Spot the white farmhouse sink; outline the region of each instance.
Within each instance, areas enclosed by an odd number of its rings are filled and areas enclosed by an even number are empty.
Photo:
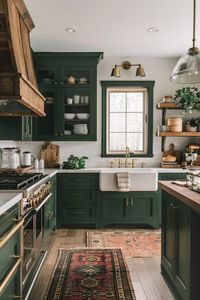
[[[154,168],[102,168],[100,173],[99,182],[99,186],[101,191],[118,191],[116,176],[116,173],[121,172],[129,172],[130,180],[130,191],[156,191],[158,188],[158,175]]]

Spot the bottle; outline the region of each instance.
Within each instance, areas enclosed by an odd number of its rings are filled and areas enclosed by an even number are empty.
[[[45,160],[41,159],[39,161],[39,169],[43,169],[44,167],[44,161]]]
[[[34,161],[34,168],[37,169],[38,169],[39,163],[37,157]]]

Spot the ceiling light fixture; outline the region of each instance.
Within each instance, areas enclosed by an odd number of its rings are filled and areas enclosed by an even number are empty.
[[[159,28],[157,27],[151,27],[147,29],[148,32],[155,33],[159,31]]]
[[[120,68],[121,66],[124,70],[128,70],[133,66],[137,66],[136,72],[136,76],[143,77],[145,76],[145,72],[142,66],[140,65],[142,64],[132,64],[128,61],[124,61],[121,65],[117,65],[117,63],[113,69],[112,68],[111,76],[116,77],[120,77]]]
[[[187,50],[179,60],[175,66],[173,70],[172,74],[169,79],[173,82],[178,83],[200,83],[200,49],[194,45],[196,40],[195,36],[196,16],[196,0],[194,0],[193,3],[193,36],[192,43],[193,41],[192,47]]]
[[[70,27],[68,28],[66,28],[66,32],[71,33],[77,32],[76,31],[74,28]]]

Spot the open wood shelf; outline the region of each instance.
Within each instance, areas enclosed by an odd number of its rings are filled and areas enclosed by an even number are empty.
[[[157,136],[166,137],[200,137],[200,132],[161,132],[157,133]]]
[[[157,104],[157,108],[160,109],[166,108],[167,109],[183,109],[181,107],[177,107],[177,104],[172,102],[161,102]]]

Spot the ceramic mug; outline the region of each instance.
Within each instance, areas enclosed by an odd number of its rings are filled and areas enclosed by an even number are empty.
[[[73,104],[73,99],[71,98],[67,98],[66,101],[68,105]]]
[[[80,99],[80,95],[74,95],[73,99],[74,97],[74,104],[79,104]]]

